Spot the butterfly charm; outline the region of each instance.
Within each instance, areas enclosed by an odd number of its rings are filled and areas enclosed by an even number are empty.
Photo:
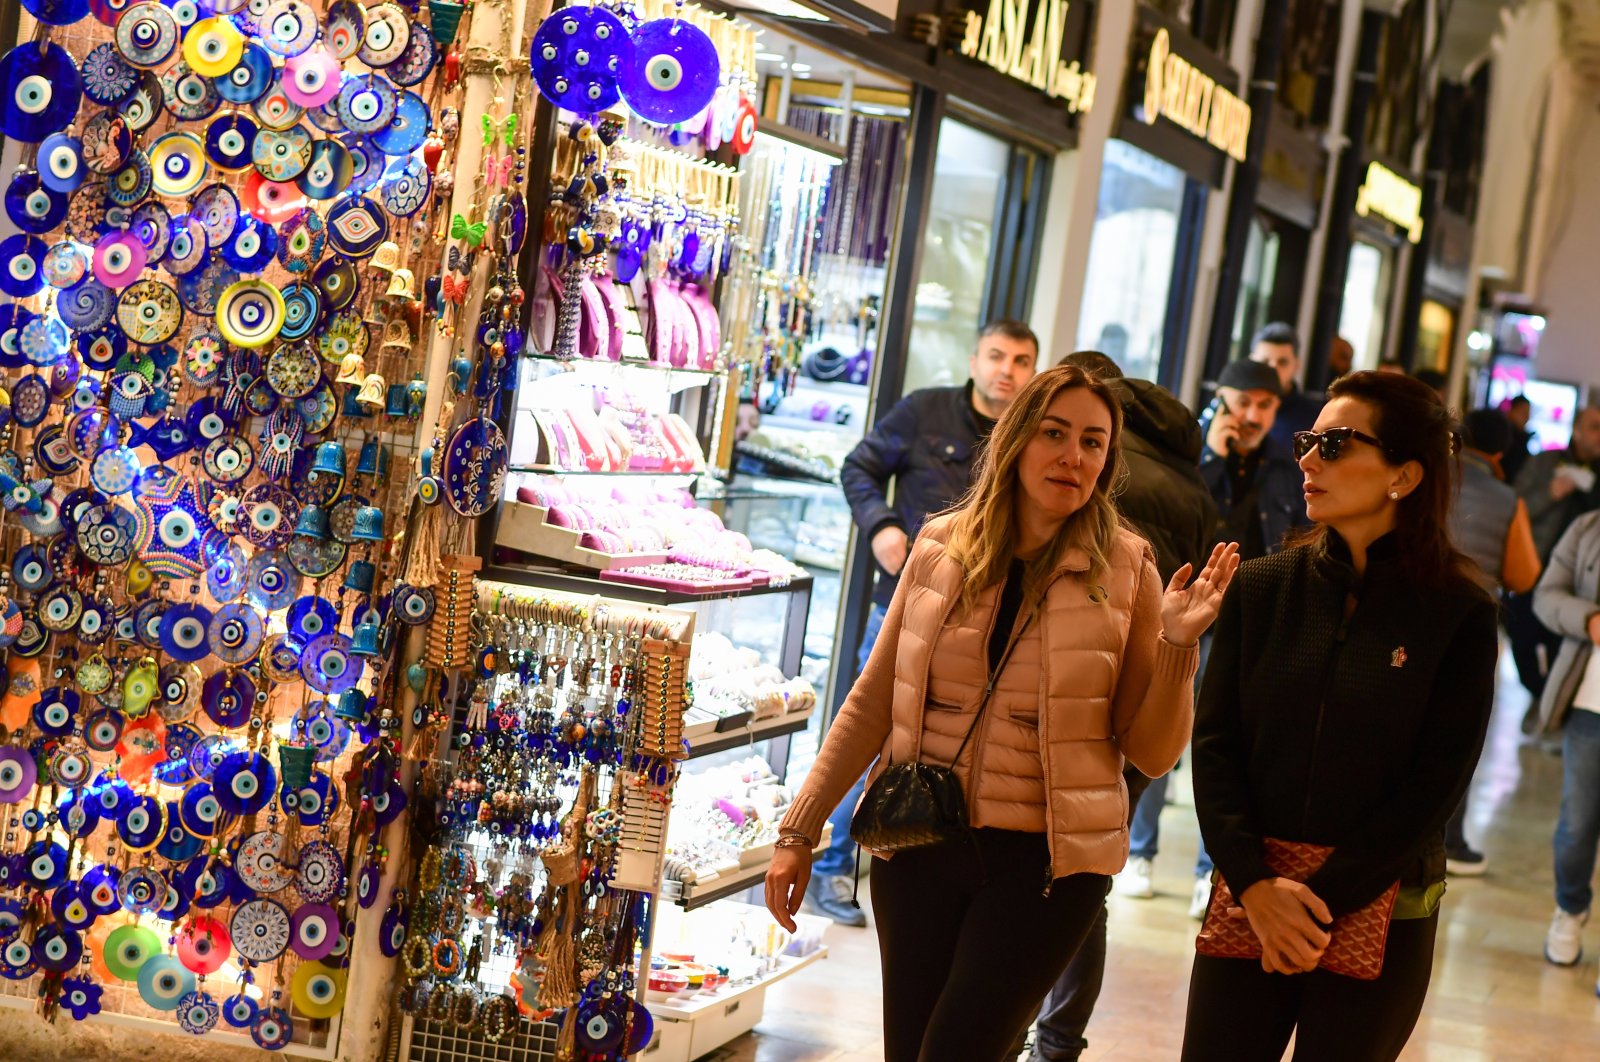
[[[489,147],[494,143],[497,136],[501,137],[506,147],[510,148],[514,146],[518,116],[515,112],[497,121],[486,114],[481,117],[485,149]]]
[[[461,305],[466,299],[469,283],[466,277],[458,277],[446,272],[441,279],[441,292],[444,299],[452,304]]]
[[[451,237],[465,240],[469,245],[476,247],[482,243],[487,226],[481,222],[468,225],[466,219],[458,213],[453,215],[450,232]]]
[[[512,156],[506,155],[497,160],[493,158],[488,159],[486,165],[488,182],[490,186],[509,183],[514,163]]]

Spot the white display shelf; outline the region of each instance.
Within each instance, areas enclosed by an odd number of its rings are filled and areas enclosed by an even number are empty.
[[[782,980],[826,957],[828,953],[827,945],[819,945],[817,950],[806,956],[798,958],[779,956],[777,969],[764,976],[742,985],[726,985],[711,993],[695,993],[684,999],[649,1000],[646,1005],[659,1020],[680,1021],[692,1021],[698,1016],[724,1008],[727,1004]]]
[[[763,881],[771,865],[770,858],[759,863],[691,882],[662,882],[662,898],[680,905],[686,910],[692,910],[717,900],[738,894],[758,885]],[[827,849],[832,842],[833,828],[830,822],[824,828],[822,839],[812,852],[813,859]]]

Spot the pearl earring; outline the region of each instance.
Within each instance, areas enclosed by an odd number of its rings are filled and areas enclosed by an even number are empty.
[[[1400,496],[1397,491],[1390,491],[1389,497],[1393,500],[1398,500]]]

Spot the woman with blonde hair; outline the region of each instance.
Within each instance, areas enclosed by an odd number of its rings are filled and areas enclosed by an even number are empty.
[[[809,858],[828,814],[861,772],[876,759],[864,805],[890,798],[875,783],[892,766],[916,763],[954,769],[969,825],[947,840],[872,859],[870,885],[882,958],[885,1056],[889,1062],[993,1062],[1003,1057],[1095,920],[1110,881],[1128,857],[1125,759],[1150,776],[1169,771],[1189,738],[1197,638],[1211,623],[1237,564],[1237,545],[1218,546],[1193,584],[1188,564],[1163,588],[1148,544],[1119,522],[1111,496],[1120,475],[1120,406],[1106,386],[1072,365],[1036,375],[997,422],[971,491],[958,508],[927,523],[916,540],[871,658],[831,726],[813,769],[785,819],[767,884],[767,907],[789,929],[810,875]]]

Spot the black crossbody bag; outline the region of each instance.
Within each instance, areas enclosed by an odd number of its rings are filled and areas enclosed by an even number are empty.
[[[1036,605],[1012,638],[998,664],[990,671],[981,703],[949,768],[920,762],[921,732],[919,723],[917,760],[889,764],[866,792],[850,823],[851,838],[868,851],[888,853],[930,846],[964,837],[970,830],[965,793],[952,765],[958,764],[991,699],[995,685],[1018,641],[1032,620]]]

